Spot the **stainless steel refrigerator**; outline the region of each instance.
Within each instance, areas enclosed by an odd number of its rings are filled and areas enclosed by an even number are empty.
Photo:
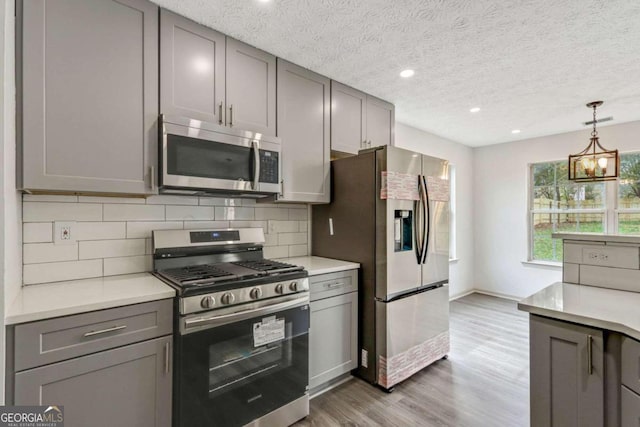
[[[312,212],[312,254],[361,263],[359,298],[359,365],[355,374],[387,390],[432,363],[446,356],[449,351],[449,178],[448,161],[393,147],[380,147],[360,152],[357,156],[331,161],[332,202],[327,205],[314,205]]]

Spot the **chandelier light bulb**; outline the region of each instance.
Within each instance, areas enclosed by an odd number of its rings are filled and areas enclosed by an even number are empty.
[[[598,164],[602,169],[606,169],[608,162],[607,158],[603,157],[602,157],[598,159]]]

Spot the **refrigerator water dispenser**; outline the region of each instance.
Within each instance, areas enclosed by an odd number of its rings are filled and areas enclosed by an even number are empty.
[[[412,244],[413,228],[413,223],[412,218],[413,212],[410,210],[394,210],[394,252],[411,251],[413,248]]]

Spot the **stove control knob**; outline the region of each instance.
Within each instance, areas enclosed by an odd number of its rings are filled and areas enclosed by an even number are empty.
[[[281,294],[285,293],[284,292],[284,288],[283,284],[277,284],[275,288],[276,293]]]
[[[215,300],[214,297],[210,296],[205,296],[201,301],[201,307],[205,309],[209,309],[213,308],[215,304]]]
[[[226,292],[228,293],[223,294],[221,298],[221,302],[226,305],[231,304],[235,301],[235,297],[232,293]]]
[[[294,282],[296,281],[292,282],[291,282],[289,286],[290,290],[294,292],[297,292],[299,288],[298,286],[298,282]]]
[[[263,293],[261,289],[256,287],[257,288],[253,288],[250,292],[250,298],[256,300],[254,299],[258,299],[263,296],[262,295]]]

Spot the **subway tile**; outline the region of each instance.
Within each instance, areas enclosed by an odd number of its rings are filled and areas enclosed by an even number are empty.
[[[308,221],[299,221],[299,230],[297,231],[308,233],[309,231],[309,225]]]
[[[255,207],[257,203],[256,200],[256,199],[251,198],[247,198],[245,199],[240,199],[240,201],[241,205]]]
[[[124,204],[104,204],[104,221],[163,221],[165,218],[165,206],[161,205],[146,205]]]
[[[88,259],[118,257],[140,255],[145,255],[145,239],[126,239],[124,240],[85,241],[79,243],[79,259]]]
[[[148,254],[153,254],[153,242],[151,238],[147,238],[146,240],[145,238],[145,254],[150,255]]]
[[[152,271],[152,257],[149,255],[143,255],[139,256],[122,257],[112,258],[108,258],[104,259],[104,276],[108,276],[124,274],[131,274]]]
[[[144,204],[146,199],[139,197],[114,197],[92,196],[79,196],[79,202],[92,203],[99,203],[112,204],[116,203],[123,204]]]
[[[289,257],[288,246],[274,246],[272,247],[264,247],[263,251],[264,257],[269,259],[278,258],[285,258]]]
[[[103,263],[101,259],[92,260],[74,261],[24,265],[23,272],[23,283],[26,285],[80,279],[103,276]]]
[[[23,223],[23,243],[32,243],[53,242],[53,223],[49,222],[44,222],[40,223]]]
[[[24,194],[22,200],[26,202],[27,201],[40,202],[60,202],[73,203],[78,202],[78,196],[70,195],[38,195]]]
[[[277,246],[278,244],[278,235],[276,234],[265,234],[265,241],[264,245],[265,247],[270,246]]]
[[[264,233],[266,234],[268,232],[267,227],[267,221],[244,221],[240,220],[238,221],[230,221],[230,227],[233,228],[262,228]]]
[[[166,220],[214,220],[214,207],[188,206],[166,206]]]
[[[279,205],[279,206],[283,208],[296,209],[308,209],[309,205],[305,204],[284,203]]]
[[[222,206],[237,207],[242,205],[242,200],[240,199],[229,198],[209,197],[200,197],[199,204],[205,206]]]
[[[148,238],[152,237],[152,230],[183,229],[183,222],[179,221],[170,221],[140,222],[135,221],[126,223],[126,238]]]
[[[268,233],[270,234],[274,233],[289,232],[299,232],[299,225],[297,221],[288,221],[268,220]]]
[[[78,248],[77,243],[71,244],[56,245],[53,243],[35,243],[31,244],[23,244],[23,264],[29,264],[68,261],[77,260],[78,258]]]
[[[289,220],[307,221],[308,217],[308,210],[306,209],[290,209],[288,210],[289,214]]]
[[[289,255],[290,257],[303,256],[307,256],[308,254],[308,247],[305,243],[305,245],[290,245],[289,248]]]
[[[126,223],[122,222],[78,222],[74,225],[76,240],[80,241],[89,240],[97,240],[124,239],[126,236]]]
[[[224,229],[229,228],[229,221],[184,221],[184,229]]]
[[[255,220],[289,220],[288,209],[282,209],[270,207],[263,207],[257,206],[255,209]]]
[[[215,216],[216,220],[254,220],[254,209],[247,207],[215,207]]]
[[[30,222],[65,221],[102,221],[102,205],[98,204],[77,203],[55,202],[23,202],[23,222]]]
[[[278,233],[278,240],[280,245],[288,245],[307,244],[307,233],[301,233]]]
[[[198,196],[188,196],[166,195],[155,195],[157,196],[152,196],[146,199],[146,204],[171,205],[198,205]]]

